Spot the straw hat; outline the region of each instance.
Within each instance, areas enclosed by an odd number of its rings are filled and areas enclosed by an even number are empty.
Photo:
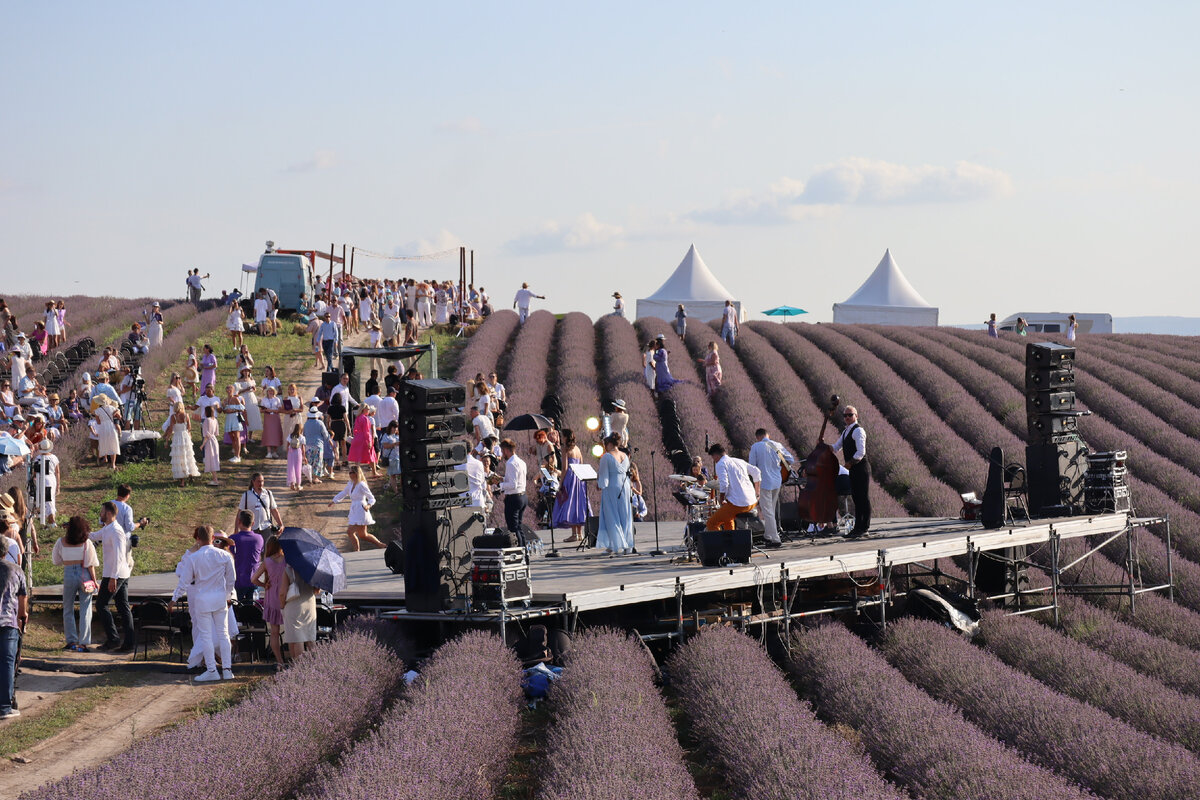
[[[40,451],[44,453],[50,453],[53,449],[53,442],[49,438],[45,438],[40,441],[38,446]]]
[[[11,521],[13,517],[14,502],[12,497],[6,493],[0,493],[0,519],[7,521]]]

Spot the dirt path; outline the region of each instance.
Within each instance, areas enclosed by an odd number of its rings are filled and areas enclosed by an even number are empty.
[[[74,770],[93,766],[128,748],[133,742],[180,718],[191,708],[207,699],[216,686],[192,685],[188,677],[180,675],[148,674],[145,681],[83,715],[70,728],[15,755],[28,761],[23,763],[7,760],[0,763],[0,797],[16,797],[21,793],[62,777]]]

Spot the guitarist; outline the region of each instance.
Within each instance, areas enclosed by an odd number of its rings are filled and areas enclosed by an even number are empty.
[[[755,431],[756,441],[750,448],[748,461],[761,471],[761,485],[759,501],[759,510],[764,526],[764,536],[767,548],[781,547],[780,533],[777,520],[777,509],[782,485],[794,461],[794,456],[779,443],[770,438],[766,429],[760,428]]]
[[[848,538],[859,538],[867,532],[870,526],[871,512],[869,497],[870,469],[866,449],[866,432],[859,423],[856,408],[848,405],[843,409],[844,429],[833,445],[833,451],[843,453],[845,465],[849,472],[851,487],[851,494],[855,511],[855,526],[847,535]]]

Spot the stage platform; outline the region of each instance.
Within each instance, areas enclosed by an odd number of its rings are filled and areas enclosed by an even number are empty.
[[[654,523],[639,523],[636,542],[641,554],[614,556],[559,543],[557,559],[535,554],[530,565],[534,606],[545,606],[548,613],[585,612],[652,601],[674,599],[759,586],[775,582],[842,576],[865,571],[880,573],[909,564],[925,564],[975,551],[990,551],[1049,542],[1053,537],[1072,538],[1091,536],[1106,538],[1162,520],[1134,518],[1126,513],[1038,520],[1022,525],[987,531],[977,522],[954,519],[908,518],[876,520],[868,536],[854,541],[834,536],[793,541],[778,549],[755,553],[749,564],[712,567],[680,561],[684,526],[678,521],[660,523],[660,538],[667,556],[647,556],[654,547]],[[404,579],[385,568],[382,549],[346,554],[348,585],[334,600],[347,605],[375,609],[398,608],[404,605]],[[174,573],[134,576],[129,583],[130,599],[169,598],[177,583]],[[49,601],[61,598],[61,587],[46,586],[36,588],[34,597]],[[509,618],[522,616],[520,606],[508,610]],[[539,531],[546,544],[549,549],[549,531]]]

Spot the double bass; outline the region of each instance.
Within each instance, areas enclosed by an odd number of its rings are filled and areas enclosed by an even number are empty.
[[[836,394],[831,397],[830,406],[825,414],[816,445],[805,460],[801,471],[806,483],[797,496],[797,515],[800,520],[806,520],[814,524],[836,524],[838,499],[836,481],[839,470],[839,462],[832,446],[824,441],[824,436],[832,414],[840,406],[840,398]]]

